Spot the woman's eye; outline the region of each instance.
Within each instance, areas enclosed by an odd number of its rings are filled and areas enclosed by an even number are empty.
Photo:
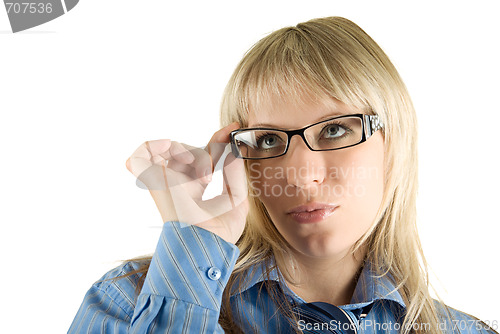
[[[330,124],[323,129],[324,136],[328,139],[329,138],[337,138],[342,136],[346,133],[346,129],[343,127],[337,124]]]
[[[267,149],[272,148],[278,143],[279,139],[280,138],[275,135],[267,135],[260,137],[258,140],[258,147],[263,149]]]

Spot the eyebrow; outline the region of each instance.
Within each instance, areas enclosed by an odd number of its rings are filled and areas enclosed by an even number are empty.
[[[318,119],[313,122],[309,123],[308,125],[317,123],[321,121],[335,117],[346,115],[348,114],[341,113],[335,112],[337,113],[331,113],[322,117]],[[258,123],[251,126],[252,127],[267,127],[279,129],[286,129],[272,124],[264,123]]]

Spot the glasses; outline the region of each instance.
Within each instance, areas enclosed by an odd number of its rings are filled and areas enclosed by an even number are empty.
[[[269,128],[250,128],[234,130],[230,134],[230,140],[233,154],[238,158],[247,159],[266,159],[278,157],[286,154],[290,144],[291,139],[294,135],[298,135],[302,138],[309,149],[313,151],[325,151],[336,150],[354,146],[366,141],[369,138],[378,130],[383,128],[383,124],[377,115],[353,114],[335,117],[315,123],[300,129],[294,130],[280,130]]]

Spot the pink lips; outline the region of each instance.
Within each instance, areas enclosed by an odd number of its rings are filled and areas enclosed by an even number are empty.
[[[338,205],[327,204],[321,203],[311,203],[307,205],[302,205],[294,208],[288,211],[288,215],[290,215],[293,219],[299,223],[315,223],[323,220],[332,214]]]

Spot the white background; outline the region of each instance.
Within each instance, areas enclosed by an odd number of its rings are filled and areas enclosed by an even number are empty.
[[[125,160],[145,140],[168,138],[203,147],[218,127],[218,108],[223,89],[239,59],[251,45],[275,29],[317,17],[339,15],[353,20],[377,41],[396,65],[409,89],[418,112],[420,135],[420,165],[419,224],[424,250],[433,270],[432,282],[449,305],[489,321],[500,320],[498,269],[500,165],[498,155],[500,53],[498,45],[500,28],[495,1],[365,1],[135,1],[119,0],[96,1],[82,0],[72,11],[56,20],[24,32],[12,34],[5,11],[0,8],[0,171],[3,178],[0,187],[2,320],[0,333],[62,333],[67,331],[88,288],[121,260],[153,252],[160,232],[161,218],[148,192],[135,186],[135,178],[125,169]]]

